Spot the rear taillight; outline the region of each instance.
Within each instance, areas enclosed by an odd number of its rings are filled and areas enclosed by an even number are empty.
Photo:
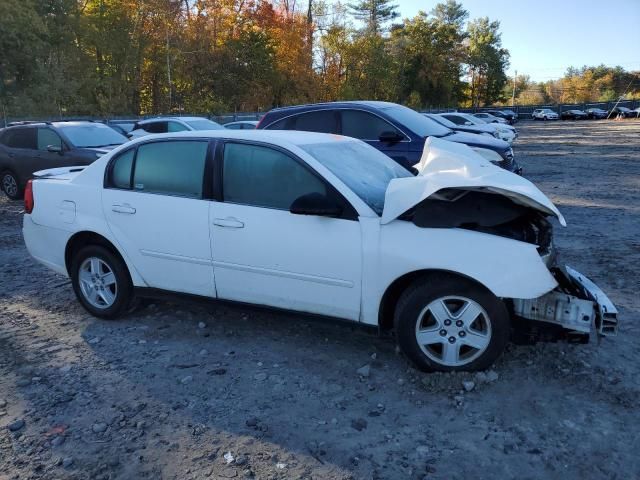
[[[25,189],[24,197],[24,201],[25,213],[30,214],[32,213],[34,206],[34,198],[33,193],[32,180],[28,180]]]

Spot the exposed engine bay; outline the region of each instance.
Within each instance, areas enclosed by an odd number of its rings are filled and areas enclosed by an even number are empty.
[[[441,190],[421,202],[401,218],[412,221],[416,226],[423,228],[462,228],[504,237],[537,245],[540,255],[549,267],[553,262],[553,227],[541,211],[519,204],[500,194],[480,190],[456,189],[452,188]]]

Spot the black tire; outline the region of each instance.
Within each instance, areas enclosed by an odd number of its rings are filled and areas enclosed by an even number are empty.
[[[133,287],[130,275],[124,261],[117,255],[108,249],[98,245],[92,245],[81,248],[74,256],[71,263],[70,274],[74,291],[79,301],[88,312],[97,317],[105,319],[114,319],[128,312],[133,302]],[[100,260],[105,263],[114,275],[116,288],[115,293],[115,299],[111,305],[99,308],[91,304],[85,295],[80,285],[80,268],[86,260],[93,257]]]
[[[3,172],[0,176],[0,187],[4,192],[9,199],[13,200],[20,200],[24,198],[24,186],[20,182],[17,176],[12,172],[7,170]],[[15,185],[15,191],[10,191],[9,189],[5,188],[6,182]]]
[[[487,369],[503,352],[509,340],[511,330],[509,313],[504,303],[485,288],[467,279],[449,274],[433,274],[422,277],[411,284],[402,294],[396,307],[395,316],[395,325],[397,340],[400,348],[416,367],[424,371],[471,371]],[[466,363],[458,365],[448,365],[433,358],[434,354],[427,346],[423,347],[431,353],[431,358],[418,343],[416,331],[418,322],[422,322],[421,313],[433,302],[440,298],[461,297],[473,301],[484,310],[475,320],[489,325],[488,334],[484,334],[489,343],[482,350],[464,345],[465,339],[454,337],[459,341],[457,349],[461,357],[468,356],[459,360]],[[444,328],[451,329],[443,336],[442,349],[448,348],[444,340],[453,338],[455,325],[448,327],[434,327],[441,336]],[[462,337],[462,333],[457,334]]]

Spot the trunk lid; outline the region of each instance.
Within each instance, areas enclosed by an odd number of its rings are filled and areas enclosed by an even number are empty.
[[[530,207],[557,218],[562,226],[566,226],[566,221],[554,204],[531,182],[517,175],[494,165],[465,145],[430,137],[426,142],[420,162],[414,166],[420,172],[416,177],[398,178],[391,181],[387,187],[381,223],[386,225],[422,201],[441,190],[454,188],[464,190],[484,191],[502,195],[521,205]]]
[[[72,180],[81,172],[87,167],[85,166],[72,166],[70,167],[61,167],[43,170],[35,172],[33,174],[34,179],[60,180],[64,180],[68,181]]]

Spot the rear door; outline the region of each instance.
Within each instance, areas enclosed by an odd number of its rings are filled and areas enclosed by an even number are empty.
[[[32,127],[11,128],[7,133],[6,142],[6,149],[8,160],[9,169],[15,174],[22,186],[30,178],[33,172],[40,170],[38,159],[36,128]]]
[[[119,155],[109,163],[103,198],[103,210],[113,235],[135,265],[149,287],[211,297],[215,296],[209,234],[209,200],[205,199],[211,182],[204,182],[205,172],[210,169],[209,140],[161,140],[144,143]]]
[[[400,164],[408,168],[412,166],[415,162],[409,162],[409,146],[410,140],[403,132],[383,118],[370,112],[353,109],[340,110],[341,116],[341,134],[347,136],[359,139],[367,143],[386,154]],[[402,140],[390,142],[380,140],[381,135],[388,133],[397,134]]]

